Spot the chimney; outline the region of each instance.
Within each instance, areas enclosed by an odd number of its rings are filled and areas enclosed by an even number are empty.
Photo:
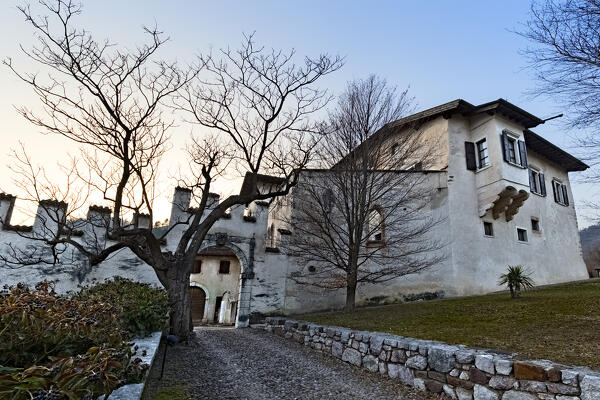
[[[0,229],[4,229],[4,228],[9,226],[16,199],[16,197],[10,194],[0,193]]]
[[[45,237],[52,237],[57,235],[60,227],[65,222],[67,207],[67,203],[61,201],[48,199],[49,200],[42,200],[39,202],[33,227],[33,232],[38,235]]]
[[[174,193],[172,205],[172,209],[170,219],[170,224],[172,225],[179,222],[187,220],[187,211],[189,207],[190,202],[192,193],[190,189],[180,187],[176,187]]]

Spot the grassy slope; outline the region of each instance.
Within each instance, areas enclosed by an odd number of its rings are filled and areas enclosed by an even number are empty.
[[[301,319],[323,324],[350,327],[355,329],[385,332],[416,338],[438,340],[448,343],[519,352],[521,357],[543,359],[600,369],[600,353],[597,348],[600,338],[600,281],[595,281],[542,288],[523,293],[521,298],[512,301],[507,293],[364,308],[352,313],[327,313],[304,315]]]

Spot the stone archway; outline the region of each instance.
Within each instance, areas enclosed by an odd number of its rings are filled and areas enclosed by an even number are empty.
[[[231,237],[225,233],[209,234],[199,251],[199,257],[204,252],[211,248],[225,249],[233,253],[239,262],[240,270],[239,281],[236,290],[231,293],[238,292],[230,299],[235,309],[231,314],[231,323],[235,323],[235,327],[247,327],[249,323],[251,288],[251,281],[254,276],[253,268],[254,252],[255,243],[254,238],[249,238]],[[216,300],[222,301],[221,296]]]

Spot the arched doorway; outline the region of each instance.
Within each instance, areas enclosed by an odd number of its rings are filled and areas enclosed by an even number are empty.
[[[202,323],[204,318],[204,314],[206,299],[206,293],[202,288],[198,287],[190,286],[189,290],[191,301],[191,309],[192,321],[194,325]]]

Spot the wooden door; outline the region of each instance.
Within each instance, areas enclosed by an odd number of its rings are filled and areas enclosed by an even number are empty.
[[[201,323],[204,317],[204,311],[206,299],[206,294],[203,289],[196,287],[189,287],[191,302],[191,308],[192,320],[195,325]]]

